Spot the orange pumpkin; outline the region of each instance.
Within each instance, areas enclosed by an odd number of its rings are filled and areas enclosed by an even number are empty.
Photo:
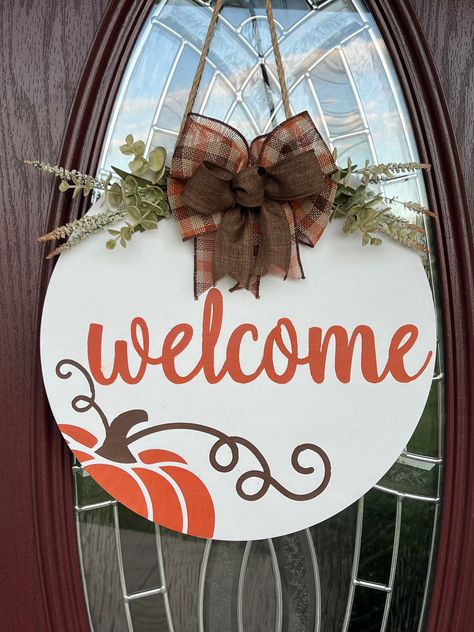
[[[136,464],[124,464],[111,461],[105,463],[102,457],[98,460],[94,451],[99,441],[93,434],[83,428],[68,424],[62,424],[58,426],[62,433],[73,441],[72,451],[84,468],[99,485],[115,499],[136,513],[164,527],[198,537],[209,538],[213,537],[215,522],[215,513],[211,495],[203,482],[188,468],[187,463],[182,457],[172,451],[157,449],[147,449],[138,454]]]

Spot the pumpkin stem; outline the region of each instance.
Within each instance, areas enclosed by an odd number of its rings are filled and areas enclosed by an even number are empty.
[[[113,461],[121,463],[133,463],[137,461],[129,449],[127,442],[127,436],[131,428],[140,423],[148,421],[148,415],[145,410],[138,409],[127,411],[117,416],[112,422],[107,430],[105,439],[101,447],[96,450],[96,454]]]

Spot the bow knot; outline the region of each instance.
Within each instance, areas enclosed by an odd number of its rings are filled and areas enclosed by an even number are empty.
[[[336,186],[329,176],[336,170],[332,156],[307,113],[303,113],[286,121],[264,137],[257,137],[249,148],[238,131],[219,121],[195,114],[189,115],[175,150],[168,187],[169,199],[184,238],[195,237],[195,297],[227,274],[238,280],[237,286],[251,289],[257,296],[260,277],[269,273],[292,278],[304,277],[298,250],[298,242],[314,245],[327,224]]]
[[[263,203],[265,195],[265,188],[267,180],[267,171],[264,167],[258,166],[248,166],[233,177],[231,181],[231,187],[234,193],[236,202],[240,205],[247,208],[254,208],[261,207]]]
[[[291,234],[286,212],[281,202],[303,198],[317,194],[321,190],[322,172],[314,152],[309,150],[295,156],[284,159],[268,169],[258,165],[247,165],[236,174],[209,161],[204,161],[185,184],[182,196],[184,203],[190,208],[204,215],[225,211],[215,239],[212,266],[212,279],[214,284],[225,275],[230,274],[247,290],[254,278],[266,275],[272,267],[278,268],[286,278],[291,260]],[[248,209],[258,209],[261,240],[256,257],[254,253],[254,219]]]

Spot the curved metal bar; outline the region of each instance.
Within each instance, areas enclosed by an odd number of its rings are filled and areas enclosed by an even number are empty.
[[[319,568],[316,551],[310,529],[308,527],[305,531],[308,544],[313,571],[315,590],[315,621],[314,632],[321,632],[321,602],[322,598],[321,593],[321,586]]]
[[[244,632],[243,621],[243,596],[245,584],[246,571],[247,569],[252,543],[250,540],[246,544],[242,558],[239,576],[237,596],[237,626],[238,632]]]
[[[352,609],[359,566],[360,555],[362,535],[364,508],[364,498],[362,497],[358,502],[356,526],[356,531],[354,541],[354,547],[353,562],[351,576],[351,583],[349,589],[346,605],[346,609],[341,632],[348,632],[349,628]]]
[[[198,585],[198,628],[199,632],[206,632],[204,626],[204,597],[206,576],[207,572],[207,568],[212,542],[210,539],[206,543],[203,553],[200,570]]]
[[[267,543],[269,548],[271,559],[272,567],[275,583],[276,610],[275,613],[275,632],[282,632],[283,612],[283,596],[281,576],[277,557],[274,545],[272,540],[268,538]]]
[[[163,552],[162,546],[160,526],[155,523],[155,537],[158,560],[158,564],[163,595],[166,619],[168,626],[168,632],[174,632],[174,628],[167,584],[166,580],[165,571]]]

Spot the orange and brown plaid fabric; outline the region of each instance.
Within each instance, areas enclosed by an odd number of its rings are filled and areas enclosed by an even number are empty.
[[[220,121],[193,113],[188,116],[173,156],[168,184],[168,194],[170,205],[179,227],[183,240],[195,238],[194,294],[196,298],[212,286],[212,259],[214,238],[225,210],[209,215],[201,214],[186,206],[182,199],[184,187],[202,163],[207,161],[236,174],[249,165],[257,165],[267,168],[273,167],[281,161],[310,150],[314,151],[323,175],[323,187],[316,196],[280,203],[286,212],[291,236],[291,259],[288,272],[278,268],[270,269],[269,273],[285,278],[293,279],[304,278],[299,252],[299,243],[313,247],[327,226],[337,186],[330,177],[336,169],[332,155],[316,128],[308,112],[303,112],[285,121],[268,134],[256,138],[249,146],[239,131]],[[260,236],[257,214],[254,220],[254,244],[255,256],[258,251]],[[250,289],[257,297],[259,290],[259,277],[252,281]],[[238,283],[233,289],[240,288]]]

